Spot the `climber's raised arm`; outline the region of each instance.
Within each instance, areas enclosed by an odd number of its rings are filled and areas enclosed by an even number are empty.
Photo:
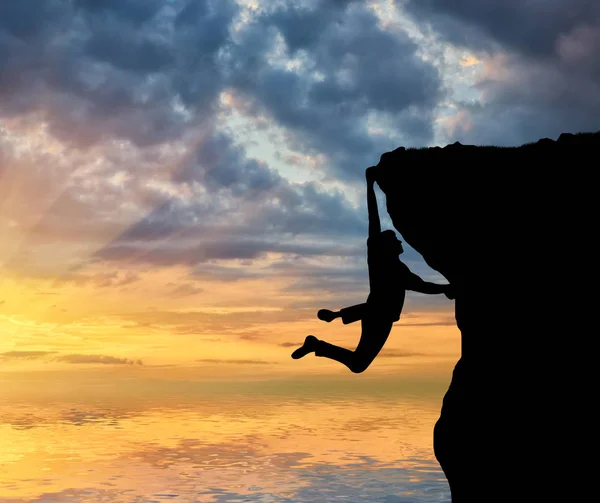
[[[367,191],[367,204],[369,220],[369,237],[373,237],[379,235],[381,232],[381,228],[376,197],[374,189],[375,177],[375,167],[370,167],[366,169]]]

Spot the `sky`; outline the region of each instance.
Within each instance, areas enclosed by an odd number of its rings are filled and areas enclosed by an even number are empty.
[[[512,146],[548,137],[600,130],[600,3],[584,0],[322,1],[165,0],[24,0],[0,3],[0,373],[59,372],[66,376],[114,372],[230,379],[349,372],[338,364],[311,357],[294,362],[289,355],[308,333],[351,349],[359,341],[359,325],[324,324],[315,317],[319,308],[336,309],[363,301],[368,294],[366,259],[367,218],[364,169],[377,163],[382,153],[400,147],[423,147],[453,143]],[[459,355],[460,341],[453,317],[453,303],[444,297],[409,293],[402,318],[369,374],[447,376]],[[446,282],[408,245],[402,261],[428,281]],[[391,229],[383,193],[377,191],[383,225]]]

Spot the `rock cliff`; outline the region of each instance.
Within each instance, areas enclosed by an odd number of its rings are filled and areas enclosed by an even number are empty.
[[[574,496],[578,468],[573,467],[587,442],[591,442],[591,430],[585,430],[585,409],[597,392],[584,396],[595,376],[596,356],[591,348],[595,346],[595,290],[597,244],[598,159],[600,132],[561,135],[557,141],[546,139],[530,144],[507,148],[453,144],[442,148],[406,149],[402,148],[383,154],[376,168],[377,183],[386,195],[388,213],[403,238],[422,255],[427,263],[458,287],[455,308],[457,325],[461,332],[462,355],[455,368],[434,433],[434,451],[450,483],[453,503],[497,501],[544,501],[550,495],[553,501],[562,492]]]

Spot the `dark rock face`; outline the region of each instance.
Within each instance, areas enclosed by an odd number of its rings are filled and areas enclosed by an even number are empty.
[[[454,371],[434,433],[434,451],[450,483],[453,503],[499,501],[577,501],[576,494],[586,481],[579,482],[583,453],[591,443],[591,429],[586,429],[584,411],[592,405],[596,390],[585,396],[592,382],[596,382],[595,324],[597,281],[598,232],[597,215],[600,132],[572,135],[563,133],[557,141],[547,139],[513,148],[449,145],[443,148],[397,149],[382,156],[377,168],[377,183],[386,195],[388,211],[397,230],[409,244],[422,254],[426,262],[458,287],[455,308],[457,325],[461,332],[462,355]]]

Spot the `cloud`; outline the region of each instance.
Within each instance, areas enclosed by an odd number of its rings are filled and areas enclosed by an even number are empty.
[[[137,281],[141,278],[138,275],[130,271],[123,274],[118,273],[120,272],[114,271],[116,272],[100,273],[92,277],[92,281],[99,287],[118,287],[127,285]]]
[[[345,244],[338,246],[331,242],[321,243],[315,242],[311,244],[296,241],[292,238],[287,242],[281,239],[277,240],[275,234],[262,229],[256,228],[256,235],[262,231],[262,236],[252,238],[234,234],[231,238],[223,237],[215,239],[203,238],[200,232],[194,241],[185,239],[165,241],[157,245],[139,240],[135,242],[116,241],[100,250],[95,254],[97,258],[108,261],[120,261],[135,256],[138,262],[159,265],[181,265],[194,266],[216,261],[243,260],[251,261],[265,256],[269,253],[282,254],[292,257],[353,257],[361,247]],[[282,262],[277,266],[272,268],[273,274],[282,272],[290,266]],[[92,280],[99,281],[99,277]]]
[[[198,359],[194,361],[201,363],[216,364],[229,364],[252,365],[277,364],[277,362],[273,362],[261,360],[251,359],[242,359],[238,360],[230,359]]]
[[[446,319],[442,319],[430,322],[415,322],[405,321],[403,318],[400,322],[401,325],[406,326],[456,326],[456,322],[454,318],[450,318]]]
[[[53,361],[76,364],[93,364],[122,365],[144,365],[140,359],[134,360],[110,356],[100,355],[68,354],[55,356],[49,359],[47,357],[58,354],[56,351],[10,351],[8,352],[0,353],[0,358],[7,360],[40,360]]]
[[[0,28],[0,57],[7,75],[0,83],[0,118],[19,117],[44,126],[40,151],[61,148],[61,170],[42,170],[43,183],[33,170],[27,179],[40,195],[40,213],[21,250],[42,255],[43,245],[56,250],[58,241],[83,256],[82,243],[107,243],[91,256],[98,261],[138,261],[156,266],[183,265],[229,280],[271,271],[220,270],[217,262],[235,260],[251,262],[270,256],[348,257],[358,252],[352,243],[366,235],[365,205],[356,208],[342,188],[327,188],[316,182],[294,183],[262,159],[250,157],[234,131],[220,126],[227,113],[244,113],[256,127],[267,122],[283,129],[287,148],[325,160],[320,169],[350,184],[396,140],[370,133],[368,122],[377,114],[388,117],[397,133],[418,144],[431,138],[434,109],[441,92],[439,71],[418,55],[418,47],[405,33],[382,31],[372,10],[355,2],[320,2],[305,7],[289,4],[248,10],[233,2],[136,0],[100,2],[81,0],[74,2],[49,1],[37,11],[35,1],[3,6]],[[110,273],[93,277],[64,273],[59,280],[104,287],[120,287],[137,280],[133,274],[125,277]],[[21,271],[34,268],[58,269],[58,260],[23,260],[25,253],[16,252],[10,266]],[[31,167],[58,161],[47,153],[45,158],[31,157]],[[11,165],[17,152],[0,149]],[[23,214],[23,203],[15,204],[15,215]],[[56,191],[58,200],[47,196],[49,186]]]
[[[111,356],[97,355],[70,354],[58,356],[55,360],[67,363],[78,364],[95,364],[118,365],[143,365],[143,363],[140,359],[134,360],[124,358],[120,358]]]
[[[59,286],[65,284],[74,284],[79,286],[90,285],[99,288],[116,288],[126,286],[136,282],[140,280],[140,275],[131,271],[111,271],[107,272],[102,272],[91,274],[73,272],[65,274],[57,278],[53,282],[53,286]]]
[[[114,138],[145,146],[177,140],[193,125],[214,123],[222,91],[229,90],[247,102],[249,116],[266,114],[290,132],[290,141],[331,157],[331,167],[341,176],[356,175],[392,143],[369,134],[365,122],[373,111],[390,116],[394,127],[409,142],[426,143],[432,136],[432,113],[441,92],[438,70],[417,56],[418,46],[404,34],[382,31],[372,10],[355,2],[319,2],[310,8],[288,3],[251,13],[234,2],[183,1],[121,2],[46,2],[43,10],[30,0],[15,6],[2,6],[0,57],[8,77],[0,91],[8,105],[0,109],[0,114],[39,112],[46,118],[53,134],[70,143],[88,145]],[[304,67],[292,71],[284,67],[286,60],[306,59]],[[249,22],[239,24],[240,14],[249,15]]]
[[[132,286],[139,279],[133,272],[111,271],[128,261],[153,267],[184,266],[190,277],[170,286],[169,295],[201,294],[201,281],[277,278],[287,281],[285,306],[308,307],[299,293],[319,294],[322,300],[354,301],[367,294],[365,241],[367,225],[362,175],[365,167],[375,163],[382,152],[399,146],[422,146],[432,141],[439,108],[449,102],[455,112],[446,121],[447,137],[465,143],[516,144],[567,131],[600,129],[600,87],[598,6],[581,0],[544,2],[458,1],[395,2],[427,36],[420,39],[402,28],[388,29],[366,2],[338,1],[266,3],[250,8],[233,1],[148,0],[48,2],[25,1],[0,3],[0,173],[15,172],[14,186],[3,181],[2,194],[19,194],[3,207],[9,222],[29,231],[7,265],[20,271],[54,272],[65,266],[57,281],[103,288]],[[471,84],[465,74],[451,75],[429,56],[438,46],[464,54],[475,83],[466,93],[458,92]],[[244,118],[250,130],[265,131],[264,142],[252,153],[239,122]],[[306,180],[298,174],[301,164],[285,165],[281,159],[309,157],[314,161]],[[70,265],[103,264],[109,272],[93,275]],[[197,330],[203,321],[181,325],[180,330]],[[270,127],[281,130],[281,137],[266,137]],[[226,319],[213,317],[214,327]],[[21,148],[24,137],[32,148]],[[361,201],[353,202],[356,187]],[[257,320],[242,317],[250,326]],[[266,156],[266,146],[277,152]]]
[[[390,349],[386,349],[384,348],[376,358],[406,358],[418,356],[428,356],[427,354],[423,353],[414,352],[398,350]]]
[[[204,292],[204,289],[195,285],[192,283],[185,283],[179,284],[169,283],[166,285],[172,287],[169,293],[174,296],[179,297],[191,296],[200,293]]]
[[[188,116],[209,112],[222,85],[216,54],[227,35],[227,28],[235,12],[232,2],[224,1],[214,5],[212,14],[194,18],[194,30],[186,29],[178,20],[192,12],[182,2],[148,1],[103,2],[87,1],[68,2],[48,1],[40,9],[36,1],[28,1],[2,7],[3,31],[0,35],[0,59],[8,77],[0,90],[5,106],[0,108],[0,114],[40,111],[50,124],[53,134],[70,143],[83,146],[96,143],[109,137],[127,139],[141,146],[173,140],[181,136],[189,123]],[[187,109],[188,113],[175,106],[178,100]]]
[[[279,346],[286,348],[294,347],[298,347],[302,346],[304,341],[299,341],[301,342],[288,342],[280,343]]]
[[[263,309],[250,307],[246,310],[229,312],[215,312],[209,309],[205,310],[193,310],[172,311],[164,310],[129,312],[120,314],[122,319],[132,324],[124,325],[129,328],[144,327],[148,329],[156,328],[164,331],[165,329],[174,334],[194,334],[203,336],[203,340],[208,336],[227,334],[231,334],[237,338],[255,332],[255,327],[262,327],[277,323],[295,322],[305,314],[278,304],[276,309]],[[232,306],[226,304],[214,307],[227,309]],[[310,316],[315,317],[311,312]]]
[[[451,140],[477,144],[516,145],[547,137],[556,139],[562,132],[584,132],[600,130],[600,61],[595,56],[600,48],[600,4],[583,0],[564,0],[523,2],[495,0],[465,0],[450,2],[438,0],[396,2],[416,19],[417,24],[429,26],[443,40],[474,52],[482,63],[475,87],[481,97],[473,102],[458,100],[459,127],[450,130]]]
[[[0,357],[4,359],[23,359],[27,360],[38,359],[42,359],[47,356],[56,353],[55,351],[24,351],[14,350],[16,351],[11,351],[0,353]]]
[[[403,4],[409,13],[413,14],[421,21],[430,23],[440,33],[451,42],[472,48],[480,48],[492,42],[512,51],[531,56],[555,56],[556,41],[564,34],[571,33],[582,26],[596,24],[600,15],[600,7],[596,3],[585,0],[561,0],[520,2],[516,0],[509,1],[497,0],[461,0],[457,1],[431,0],[407,0],[398,3]]]
[[[433,137],[432,112],[442,93],[439,74],[435,67],[417,56],[417,45],[404,33],[392,33],[381,30],[374,12],[359,3],[345,2],[320,2],[312,9],[290,3],[280,9],[261,13],[237,35],[241,43],[232,47],[233,59],[242,63],[240,71],[232,73],[231,84],[245,99],[249,114],[267,114],[292,133],[291,141],[306,152],[324,153],[337,176],[356,177],[384,151],[393,146],[389,138],[383,139],[368,134],[365,122],[370,113],[380,113],[390,119],[392,126],[408,144],[425,144]],[[282,62],[281,66],[265,63],[262,54],[269,54],[274,44],[278,48],[274,51]],[[300,61],[298,71],[288,71],[283,62],[295,59]],[[246,47],[252,47],[257,57],[248,60],[243,53]]]
[[[94,254],[97,260],[121,261],[131,259],[158,265],[181,264],[191,266],[209,261],[238,259],[251,260],[270,254],[337,256],[356,253],[356,246],[345,244],[360,233],[361,241],[366,231],[365,212],[352,206],[341,191],[328,191],[314,183],[291,184],[263,163],[247,158],[241,149],[234,146],[232,139],[221,133],[213,133],[198,150],[195,157],[175,175],[182,184],[202,182],[205,187],[199,197],[188,201],[174,196],[158,206]]]

